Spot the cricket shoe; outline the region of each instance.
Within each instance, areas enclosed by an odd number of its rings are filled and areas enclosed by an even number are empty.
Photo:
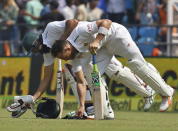
[[[151,90],[151,96],[150,97],[146,97],[144,98],[145,100],[144,111],[146,112],[147,110],[148,112],[151,107],[154,101],[155,93],[155,91],[153,90]]]
[[[21,107],[21,109],[17,111],[13,112],[12,111],[11,117],[13,118],[17,118],[21,116],[26,112],[28,108],[26,106],[22,106],[24,107]]]
[[[104,119],[107,120],[114,120],[114,113],[111,107],[108,107],[107,110],[107,114],[104,114]],[[93,117],[94,115],[94,106],[90,106],[86,108],[86,112],[88,116]]]
[[[173,93],[174,95],[174,90],[175,89],[171,88],[170,89],[172,93],[172,95],[170,96],[162,96],[162,102],[160,106],[160,112],[164,112],[168,110],[168,109],[172,103]]]

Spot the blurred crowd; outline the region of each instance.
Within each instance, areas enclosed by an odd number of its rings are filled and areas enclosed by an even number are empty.
[[[150,37],[146,25],[145,29],[139,29],[139,27],[131,26],[130,25],[140,24],[141,25],[166,24],[167,20],[167,14],[166,10],[167,0],[0,0],[0,56],[17,56],[24,55],[24,51],[22,47],[21,41],[26,33],[31,32],[42,32],[45,27],[49,22],[54,21],[58,21],[70,19],[74,18],[83,21],[92,21],[97,20],[102,18],[106,18],[118,23],[126,25],[129,25],[128,28],[134,40],[144,44],[145,40],[147,43],[155,41],[166,41],[166,36],[167,28],[161,28],[151,27],[155,29],[155,36],[153,36],[154,33],[150,32]],[[165,51],[164,47],[154,46],[150,53],[143,55],[157,56],[162,55]]]

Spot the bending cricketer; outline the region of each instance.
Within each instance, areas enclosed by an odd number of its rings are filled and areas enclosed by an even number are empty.
[[[66,41],[62,40],[57,40],[54,44],[51,51],[53,56],[65,60],[72,60],[73,65],[73,69],[76,75],[77,79],[82,82],[78,86],[80,101],[80,107],[77,114],[82,115],[84,111],[84,104],[85,92],[86,88],[82,81],[84,78],[82,71],[86,74],[91,73],[91,66],[92,68],[91,60],[91,56],[89,51],[93,54],[97,54],[97,63],[99,67],[100,73],[103,74],[111,59],[115,55],[119,55],[127,59],[128,61],[129,68],[137,75],[147,84],[151,86],[154,90],[162,96],[162,102],[160,106],[160,112],[166,111],[172,102],[172,98],[174,91],[174,89],[167,85],[161,77],[154,66],[150,63],[146,62],[140,51],[131,37],[127,29],[123,26],[119,24],[112,22],[109,20],[99,20],[92,22],[79,22],[76,28],[72,32]],[[91,84],[91,77],[87,77],[87,82]],[[81,68],[85,66],[85,68]]]

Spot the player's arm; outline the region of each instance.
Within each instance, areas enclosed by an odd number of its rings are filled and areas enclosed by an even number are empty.
[[[37,99],[46,91],[46,90],[49,83],[53,74],[53,68],[54,64],[50,64],[52,65],[45,66],[44,69],[44,76],[40,83],[39,87],[35,93],[33,97],[35,101]]]
[[[65,24],[65,29],[63,34],[60,39],[62,40],[66,40],[69,35],[70,35],[73,30],[78,24],[78,20],[74,19],[70,19],[72,20],[67,20]]]
[[[100,20],[96,21],[96,24],[98,28],[98,32],[96,33],[98,33],[96,37],[93,42],[89,44],[89,49],[92,54],[96,54],[96,50],[98,49],[99,45],[99,44],[101,41],[105,36],[105,34],[106,36],[111,26],[112,23],[113,22],[107,19],[102,19],[104,20]]]
[[[80,71],[79,71],[75,73],[77,85],[77,89],[79,97],[79,105],[80,103],[79,108],[77,113],[80,118],[83,114],[85,108],[84,104],[85,104],[86,88],[86,83],[83,72],[81,69]]]

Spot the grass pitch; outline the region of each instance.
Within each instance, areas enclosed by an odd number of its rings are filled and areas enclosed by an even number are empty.
[[[149,112],[115,112],[116,118],[115,120],[71,120],[49,119],[36,119],[34,115],[33,115],[31,111],[29,111],[21,117],[19,118],[12,118],[10,117],[10,113],[8,112],[4,109],[0,109],[0,131],[178,131],[178,113],[173,113],[169,112],[163,113],[155,112],[157,113]]]

